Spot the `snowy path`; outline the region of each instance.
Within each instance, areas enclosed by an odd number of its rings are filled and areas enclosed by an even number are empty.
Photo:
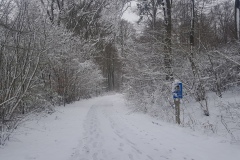
[[[142,114],[128,114],[129,112],[125,106],[121,95],[111,95],[97,98],[87,101],[75,103],[74,105],[60,109],[62,114],[56,116],[54,121],[48,117],[42,125],[38,121],[39,126],[33,130],[28,131],[30,135],[26,136],[22,135],[15,135],[19,141],[12,141],[4,148],[0,150],[0,160],[28,160],[32,159],[41,160],[167,160],[240,160],[240,145],[232,145],[218,137],[219,138],[210,137],[159,121]],[[42,130],[43,125],[45,127],[44,131],[40,133],[36,130]],[[47,134],[49,139],[45,140]],[[33,122],[28,125],[33,125]]]

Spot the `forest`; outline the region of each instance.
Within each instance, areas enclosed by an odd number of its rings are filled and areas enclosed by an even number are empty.
[[[208,93],[214,93],[221,99],[224,92],[232,88],[238,88],[240,84],[240,17],[239,13],[240,7],[240,0],[135,0],[136,6],[132,11],[139,16],[139,20],[134,23],[126,21],[121,17],[127,9],[131,8],[132,0],[0,0],[0,144],[4,144],[13,130],[17,127],[18,123],[27,115],[44,111],[50,114],[54,111],[54,106],[65,105],[84,99],[98,96],[107,92],[119,92],[124,93],[129,104],[134,105],[133,110],[150,114],[157,114],[165,120],[175,123],[175,116],[179,116],[172,111],[174,104],[171,97],[172,93],[171,83],[176,79],[180,80],[184,86],[184,96],[199,103],[203,115],[211,116],[208,103],[209,99]],[[231,104],[229,110],[236,125],[240,131],[240,103]]]

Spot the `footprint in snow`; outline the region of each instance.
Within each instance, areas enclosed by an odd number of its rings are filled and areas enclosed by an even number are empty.
[[[147,158],[151,160],[154,160],[151,156],[147,155]]]
[[[102,155],[106,158],[107,157],[106,150],[102,150]]]
[[[134,160],[133,155],[132,154],[128,154],[128,156],[130,160]]]
[[[96,148],[97,146],[97,142],[94,142],[92,146],[94,147],[92,148]]]
[[[132,146],[132,147],[138,154],[142,154],[142,152],[138,149]]]
[[[99,134],[95,134],[97,135],[94,137],[99,138]]]
[[[97,160],[98,159],[97,155],[98,157],[98,153],[94,153],[92,157],[93,157],[93,160]]]

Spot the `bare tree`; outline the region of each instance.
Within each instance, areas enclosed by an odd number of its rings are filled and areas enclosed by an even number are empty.
[[[236,36],[239,41],[240,37],[240,4],[239,0],[235,0],[235,21],[236,27],[235,25],[236,31],[237,36]]]

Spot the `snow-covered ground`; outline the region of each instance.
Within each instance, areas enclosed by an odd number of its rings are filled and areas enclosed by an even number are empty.
[[[201,107],[200,103],[189,97],[188,98],[184,97],[181,106],[181,126],[188,127],[199,132],[201,132],[210,136],[215,136],[217,135],[225,137],[232,141],[232,143],[240,143],[240,96],[239,98],[240,88],[232,88],[222,93],[224,95],[220,99],[216,94],[212,92],[207,94],[207,98],[208,108],[211,116],[205,116]]]
[[[141,113],[133,113],[128,110],[124,103],[123,96],[119,94],[115,94],[78,102],[64,107],[58,107],[56,112],[45,117],[39,116],[25,122],[19,127],[15,131],[7,145],[0,147],[0,160],[166,160],[164,159],[174,160],[240,160],[240,144],[230,144],[229,141],[221,137],[216,137],[204,135],[199,132],[180,127],[176,125],[162,122]]]

